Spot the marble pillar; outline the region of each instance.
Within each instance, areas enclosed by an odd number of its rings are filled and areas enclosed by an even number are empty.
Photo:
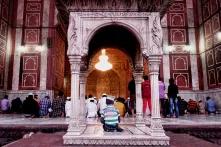
[[[79,113],[80,117],[81,125],[85,126],[86,124],[86,118],[85,120],[86,116],[86,110],[85,112],[86,108],[85,100],[86,84],[86,78],[87,74],[86,76],[86,71],[81,71],[80,74],[80,115]]]
[[[81,56],[75,55],[69,55],[69,60],[71,67],[71,108],[72,106],[71,116],[68,129],[66,134],[65,134],[64,138],[67,137],[67,138],[72,136],[81,135],[84,129],[84,127],[80,126],[80,115],[79,117],[80,111],[80,104],[79,97],[80,99],[79,93],[79,89],[80,85],[79,80],[80,70],[80,66]]]
[[[165,134],[164,130],[162,126],[160,114],[159,94],[159,85],[158,81],[159,71],[159,67],[161,60],[161,56],[159,55],[152,55],[150,56],[149,57],[149,74],[151,85],[151,101],[152,105],[151,116],[151,136],[156,137],[161,137],[165,136]]]
[[[139,69],[136,69],[133,75],[134,75],[135,82],[136,86],[136,120],[135,124],[137,127],[144,126],[145,126],[145,123],[143,117],[143,102],[142,98],[141,87],[143,72],[143,67],[139,67]]]

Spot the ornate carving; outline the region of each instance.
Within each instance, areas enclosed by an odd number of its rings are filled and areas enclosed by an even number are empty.
[[[162,17],[164,15],[171,4],[174,0],[163,0],[165,1],[159,0],[116,0],[59,0],[66,4],[67,5],[65,6],[74,11],[78,10],[85,11],[92,10],[90,11],[97,10],[101,10],[106,11],[106,10],[124,11],[122,10],[129,11],[140,11],[155,12],[160,11]]]
[[[140,72],[141,74],[143,71],[143,65],[137,65],[139,64],[135,65],[135,72],[138,73]]]
[[[78,45],[77,47],[77,40],[78,42],[77,37],[78,37],[77,34],[77,29],[78,29],[80,28],[76,28],[76,23],[73,16],[70,15],[69,25],[68,30],[68,50],[67,54],[70,55],[79,55],[81,54],[81,50],[80,49]]]
[[[73,56],[69,55],[69,60],[71,68],[71,70],[72,74],[77,72],[78,74],[80,72],[80,68],[81,56]]]
[[[161,120],[160,118],[151,118],[151,127],[150,125],[151,131],[151,136],[156,137],[166,137],[164,130],[162,125]]]
[[[153,21],[153,26],[151,30],[151,35],[153,44],[150,49],[149,52],[150,55],[158,54],[162,54],[162,32],[160,22],[160,18],[159,16],[155,16],[154,20]]]
[[[161,119],[157,118],[152,118],[151,121],[151,129],[158,129],[163,130],[163,126],[162,127]],[[164,132],[165,131],[163,131],[163,132]]]
[[[152,14],[148,12],[75,12],[71,14],[72,16],[77,17],[93,17],[91,18],[96,17],[108,17],[106,18],[115,17],[136,17],[141,18],[148,17]]]
[[[83,145],[111,145],[128,146],[130,145],[135,146],[139,146],[144,145],[142,146],[149,145],[161,145],[168,146],[169,144],[169,138],[162,138],[161,140],[157,139],[151,139],[148,137],[131,139],[129,136],[128,139],[107,139],[89,138],[81,138],[72,136],[74,137],[70,138],[64,139],[64,144],[68,144]]]

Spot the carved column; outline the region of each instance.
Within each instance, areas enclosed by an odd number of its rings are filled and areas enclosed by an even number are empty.
[[[80,115],[81,125],[85,126],[86,124],[86,119],[85,121],[86,116],[85,111],[85,100],[86,84],[86,71],[84,70],[80,72]]]
[[[153,56],[149,56],[149,71],[151,86],[151,99],[152,107],[151,124],[151,136],[162,137],[160,136],[165,136],[165,133],[161,123],[160,111],[159,96],[159,85],[158,81],[159,71],[159,67],[161,60],[161,55],[151,55]]]
[[[134,77],[136,86],[136,120],[135,124],[137,127],[141,126],[145,126],[145,123],[143,117],[143,102],[142,98],[141,87],[143,72],[143,67],[141,66],[137,67],[134,68],[136,68],[134,73]]]
[[[67,134],[65,136],[67,137],[76,135],[80,135],[82,132],[83,128],[81,127],[80,126],[80,116],[79,118],[80,110],[79,92],[79,86],[80,86],[79,82],[80,66],[81,56],[77,55],[69,55],[69,60],[71,67],[71,105],[72,109],[71,114],[71,119],[69,123],[69,128],[68,126]]]

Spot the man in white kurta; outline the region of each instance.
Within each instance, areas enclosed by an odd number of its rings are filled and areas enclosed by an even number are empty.
[[[87,104],[86,106],[86,110],[87,118],[93,118],[97,117],[97,105],[96,105],[94,100],[92,98]]]

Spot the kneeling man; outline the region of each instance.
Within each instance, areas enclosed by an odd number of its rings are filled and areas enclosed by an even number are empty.
[[[111,132],[115,131],[115,130],[122,133],[123,129],[121,129],[118,125],[120,121],[120,115],[118,111],[114,106],[113,103],[114,105],[114,100],[113,100],[109,97],[107,97],[106,102],[107,106],[103,111],[101,114],[101,122],[103,125],[104,131]]]

